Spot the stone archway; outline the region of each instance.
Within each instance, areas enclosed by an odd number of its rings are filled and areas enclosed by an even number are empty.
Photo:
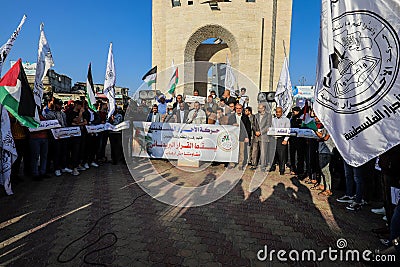
[[[207,81],[202,79],[207,76],[203,73],[208,70],[207,66],[201,65],[201,69],[196,69],[195,61],[200,61],[207,62],[215,54],[224,49],[229,48],[232,57],[231,59],[231,63],[234,68],[238,68],[239,58],[239,47],[233,34],[222,26],[218,25],[205,25],[194,32],[187,41],[184,54],[184,63],[185,68],[184,73],[184,93],[191,95],[196,84],[192,81],[200,81],[205,82]],[[201,42],[211,38],[219,38],[225,42],[225,44],[213,45],[213,47],[208,47]],[[201,95],[205,95],[204,83],[199,89]],[[208,67],[213,64],[211,62]]]

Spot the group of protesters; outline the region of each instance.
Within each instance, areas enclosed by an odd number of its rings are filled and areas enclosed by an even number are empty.
[[[220,98],[212,90],[203,105],[198,102],[186,103],[181,94],[168,99],[163,95],[156,97],[157,104],[153,104],[151,108],[144,108],[144,102],[135,109],[136,116],[142,115],[142,121],[155,122],[229,125],[240,126],[239,143],[239,156],[238,163],[224,164],[228,168],[237,168],[242,171],[247,165],[252,171],[258,168],[263,172],[272,172],[278,169],[280,175],[294,176],[310,186],[310,190],[317,190],[319,195],[329,197],[333,194],[333,189],[344,185],[345,195],[336,199],[338,203],[346,203],[346,210],[357,211],[367,204],[373,194],[379,199],[383,200],[384,206],[370,211],[385,215],[388,226],[381,229],[374,230],[381,234],[386,233],[386,240],[393,240],[400,235],[400,211],[391,201],[391,186],[399,188],[400,158],[400,147],[396,146],[381,156],[359,167],[353,167],[343,160],[328,132],[311,107],[307,105],[302,107],[294,106],[288,116],[284,116],[282,107],[276,107],[274,115],[271,111],[271,106],[266,102],[259,102],[255,113],[251,107],[244,87],[239,94],[232,96],[230,91],[226,90]],[[308,128],[304,124],[304,118],[307,114],[314,123],[315,138],[308,138],[293,136],[268,135],[268,129],[273,128]],[[337,184],[333,185],[332,176],[336,179]],[[196,89],[193,95],[199,95]],[[388,239],[389,228],[391,235]]]
[[[117,125],[123,121],[124,111],[120,107],[115,109],[115,112],[107,120],[108,112],[108,103],[99,101],[93,105],[97,108],[96,112],[88,107],[88,103],[84,100],[71,100],[63,102],[62,100],[52,97],[42,108],[39,115],[41,121],[48,120],[57,120],[61,127],[79,127],[81,132],[80,136],[72,136],[68,138],[55,138],[51,131],[47,129],[31,131],[26,127],[21,124],[10,114],[11,131],[13,136],[18,156],[12,166],[11,175],[11,181],[17,183],[22,181],[22,173],[26,176],[32,176],[34,181],[39,181],[45,178],[49,178],[52,172],[56,177],[60,176],[64,173],[78,176],[80,172],[91,168],[97,168],[101,164],[107,162],[106,153],[106,146],[109,139],[111,146],[111,160],[113,164],[117,164],[123,161],[122,150],[122,135],[121,131],[104,131],[96,133],[88,133],[85,126],[103,124],[108,122],[113,125]],[[21,162],[23,162],[23,168],[21,168]]]

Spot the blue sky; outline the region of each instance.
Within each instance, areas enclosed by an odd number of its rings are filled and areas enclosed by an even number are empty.
[[[2,2],[2,22],[0,26],[0,45],[5,43],[18,24],[24,13],[28,17],[19,36],[14,45],[3,68],[2,75],[9,69],[10,65],[9,61],[20,58],[24,61],[36,62],[39,33],[39,26],[42,20],[45,24],[45,33],[51,48],[55,63],[54,70],[59,73],[67,75],[72,78],[72,82],[86,81],[88,63],[92,61],[92,70],[94,83],[103,83],[104,79],[109,42],[113,42],[114,54],[118,86],[129,87],[133,91],[141,85],[141,78],[145,72],[151,68],[151,0],[127,0],[123,1],[85,0],[43,1],[20,0]],[[319,30],[320,0],[293,0],[293,13],[290,58],[290,71],[293,85],[298,85],[303,76],[306,80],[305,85],[314,84]]]

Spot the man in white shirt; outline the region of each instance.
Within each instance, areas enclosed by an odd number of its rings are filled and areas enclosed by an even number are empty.
[[[205,110],[200,109],[200,104],[197,100],[194,104],[194,109],[189,112],[188,116],[187,123],[200,124],[206,124],[206,115],[204,111]]]
[[[288,145],[289,136],[275,136],[276,140],[276,150],[274,164],[276,161],[279,165],[279,171],[280,175],[284,175],[285,169],[285,165],[287,161]],[[277,107],[276,110],[276,117],[272,119],[272,127],[275,128],[290,128],[290,120],[287,118],[282,116],[283,112],[281,107]],[[275,166],[273,165],[270,170],[271,171],[275,171]]]

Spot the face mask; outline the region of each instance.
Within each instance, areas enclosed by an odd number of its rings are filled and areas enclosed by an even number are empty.
[[[169,111],[168,114],[171,115],[172,115],[172,111]]]

